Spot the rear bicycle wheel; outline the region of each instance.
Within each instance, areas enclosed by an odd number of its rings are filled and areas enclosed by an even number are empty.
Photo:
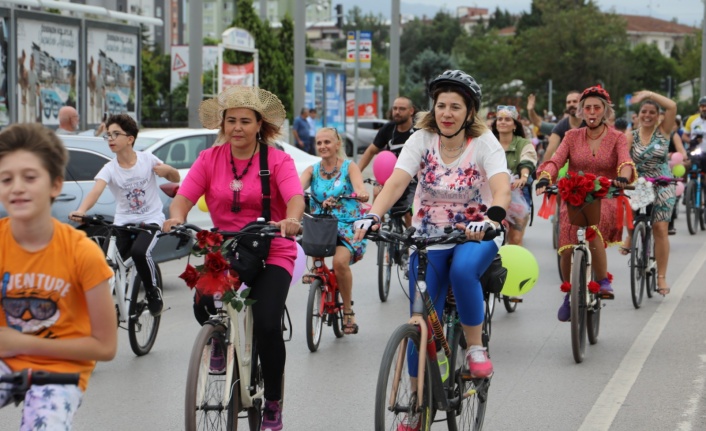
[[[312,282],[310,286],[306,312],[306,328],[307,346],[311,352],[317,352],[322,334],[323,324],[324,302],[323,291],[323,285],[321,280],[317,278]]]
[[[382,359],[376,388],[375,409],[375,431],[382,431],[397,430],[404,420],[414,418],[419,420],[421,425],[420,430],[428,431],[431,425],[432,384],[429,364],[427,361],[423,394],[417,394],[416,389],[410,374],[407,352],[410,347],[420,351],[420,334],[418,329],[415,325],[405,324],[398,327],[393,333],[387,343]],[[422,397],[421,408],[417,401]]]
[[[342,297],[340,291],[336,290],[336,301],[338,312],[329,314],[329,318],[333,327],[333,331],[336,338],[340,338],[344,337],[345,333],[343,331],[343,323],[344,319],[343,312],[343,302]]]
[[[506,310],[508,313],[512,313],[516,311],[517,304],[518,302],[517,301],[513,301],[510,297],[503,295],[502,297],[504,306]]]
[[[378,267],[378,291],[381,302],[386,302],[389,294],[391,278],[392,260],[393,259],[392,252],[392,244],[385,242],[378,242],[378,249],[377,261]]]
[[[571,284],[570,303],[572,352],[576,362],[581,363],[584,359],[586,340],[586,312],[587,308],[586,299],[587,282],[586,277],[587,257],[582,249],[574,249],[571,277]]]
[[[706,189],[704,188],[704,184],[701,184],[700,197],[700,202],[698,216],[699,214],[699,222],[701,230],[706,230],[706,210],[705,212],[706,204]]]
[[[590,295],[591,303],[588,307],[587,312],[587,335],[589,343],[592,345],[597,344],[600,327],[600,315],[602,307],[601,299],[596,295]]]
[[[155,342],[161,320],[161,315],[154,316],[149,312],[146,296],[146,290],[139,275],[136,274],[132,290],[131,299],[128,312],[128,331],[130,346],[134,353],[138,356],[142,356],[148,353],[152,348]],[[161,293],[163,289],[161,271],[158,265],[155,268],[157,287]]]
[[[217,343],[224,355],[227,350],[226,329],[223,325],[207,322],[198,333],[192,349],[187,375],[185,399],[185,431],[232,430],[237,430],[237,411],[240,397],[238,381],[239,381],[237,361],[233,361],[234,371],[231,388],[227,391],[226,384],[226,374],[215,374],[210,371],[212,344]]]
[[[630,262],[631,288],[632,302],[635,309],[639,309],[642,301],[645,288],[648,260],[646,260],[646,231],[644,222],[638,222],[633,231],[631,247]]]
[[[697,220],[700,216],[699,209],[696,205],[696,186],[695,181],[688,181],[684,195],[686,210],[686,214],[687,226],[689,231],[691,235],[695,235],[697,231]]]

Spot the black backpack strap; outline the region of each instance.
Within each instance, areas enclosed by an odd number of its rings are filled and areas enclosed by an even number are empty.
[[[271,202],[270,187],[270,177],[271,173],[268,167],[268,145],[260,142],[260,169],[259,174],[261,179],[262,191],[262,217],[267,221],[271,221],[270,200]]]

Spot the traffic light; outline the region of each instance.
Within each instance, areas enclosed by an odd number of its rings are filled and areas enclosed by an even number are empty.
[[[340,29],[342,29],[343,25],[343,5],[338,3],[335,7],[336,15],[336,26]]]

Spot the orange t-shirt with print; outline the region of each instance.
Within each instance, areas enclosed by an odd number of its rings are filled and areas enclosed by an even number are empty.
[[[85,233],[53,218],[54,231],[51,241],[43,250],[29,253],[16,242],[11,232],[9,217],[0,221],[0,274],[2,302],[0,308],[0,325],[13,328],[25,334],[54,339],[87,337],[91,335],[91,325],[86,301],[85,292],[111,277],[113,273],[107,264],[102,251],[96,243],[86,237]],[[79,387],[85,391],[91,374],[95,366],[95,361],[65,359],[50,357],[20,355],[2,359],[14,372],[27,368],[65,373],[81,373]],[[115,319],[113,314],[104,318]]]

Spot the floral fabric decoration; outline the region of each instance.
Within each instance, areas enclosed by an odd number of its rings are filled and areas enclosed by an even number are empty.
[[[605,177],[597,177],[595,174],[579,172],[568,172],[566,177],[559,180],[557,184],[559,191],[562,200],[573,206],[581,206],[585,203],[590,203],[597,199],[603,198],[610,192],[611,186],[611,180]]]
[[[198,257],[204,256],[204,264],[193,266],[187,262],[186,270],[178,277],[184,280],[187,286],[192,289],[196,289],[196,295],[210,295],[227,303],[237,311],[241,311],[244,306],[252,305],[256,300],[248,299],[250,288],[243,284],[238,277],[237,273],[232,269],[222,253],[227,250],[232,240],[224,241],[221,234],[205,230],[196,233],[196,244],[192,247],[191,255]]]

